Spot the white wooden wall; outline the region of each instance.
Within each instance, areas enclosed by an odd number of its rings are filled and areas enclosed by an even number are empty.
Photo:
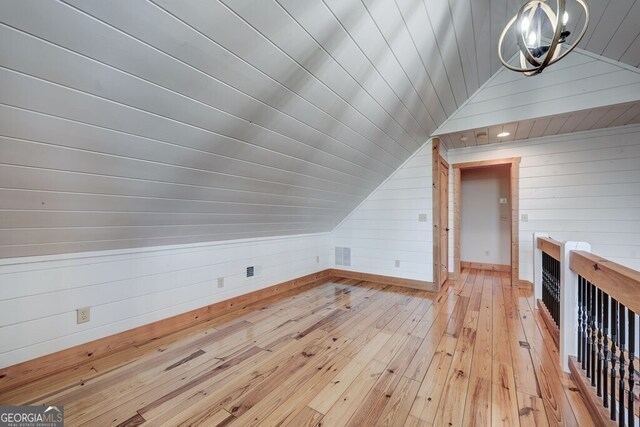
[[[503,68],[495,74],[456,111],[435,133],[441,135],[471,129],[486,128],[507,123],[527,120],[636,101],[640,99],[640,71],[627,65],[600,57],[588,52],[576,50],[560,62],[534,78],[528,77]],[[514,137],[517,132],[514,128],[511,133]]]
[[[106,251],[68,255],[6,259],[0,262],[0,367],[4,367],[123,331],[328,268],[330,264],[328,233],[296,236],[149,248],[130,250]],[[76,324],[76,308],[91,306],[91,321],[84,324]],[[245,278],[246,266],[255,265],[261,272],[254,278]],[[217,277],[225,277],[224,288],[218,289]]]
[[[640,126],[628,126],[620,128],[569,134],[560,136],[478,147],[450,150],[448,156],[451,164],[509,157],[521,157],[520,174],[520,214],[528,214],[528,222],[520,222],[520,279],[532,280],[532,233],[538,231],[549,232],[552,237],[559,240],[588,241],[594,253],[624,265],[640,270]]]
[[[340,225],[335,229],[332,238],[332,246],[351,247],[351,267],[338,266],[338,268],[361,272],[429,281],[433,279],[432,250],[432,143],[428,142],[375,191]],[[427,214],[427,222],[419,222],[419,214]],[[400,260],[400,267],[395,267],[395,260]]]

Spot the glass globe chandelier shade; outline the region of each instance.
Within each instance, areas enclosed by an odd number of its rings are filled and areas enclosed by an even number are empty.
[[[498,45],[498,56],[503,65],[508,69],[531,76],[541,73],[546,67],[555,63],[563,58],[575,48],[585,35],[589,20],[589,8],[584,0],[573,0],[583,8],[585,18],[583,26],[577,38],[571,44],[566,43],[572,31],[567,30],[571,18],[566,10],[566,0],[555,0],[556,5],[555,12],[549,4],[549,0],[528,0],[520,9],[517,15],[510,20],[501,34]],[[519,65],[511,65],[504,59],[503,52],[505,38],[509,32],[514,32],[519,52]]]

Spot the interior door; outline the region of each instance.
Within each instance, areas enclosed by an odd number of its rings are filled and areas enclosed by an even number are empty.
[[[449,165],[441,156],[439,159],[439,187],[440,191],[439,196],[439,204],[440,208],[438,229],[440,230],[440,255],[439,253],[440,263],[439,286],[442,286],[446,281],[448,277],[448,268],[449,252],[448,248],[449,238],[449,224],[448,226],[449,216],[448,214],[449,210]]]

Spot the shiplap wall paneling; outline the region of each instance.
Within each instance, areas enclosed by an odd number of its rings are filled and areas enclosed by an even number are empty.
[[[426,140],[434,128],[435,123],[433,117],[429,112],[420,92],[404,70],[398,58],[388,45],[383,35],[364,2],[347,2],[335,0],[328,0],[323,2],[330,10],[332,15],[349,34],[349,38],[354,42],[366,57],[368,62],[392,90],[404,108],[411,113],[411,117],[419,127],[414,130],[417,137]]]
[[[452,25],[454,30],[459,52],[466,88],[467,95],[469,96],[475,92],[481,85],[481,80],[478,68],[478,54],[474,30],[472,2],[449,2]]]
[[[423,147],[374,192],[341,224],[332,232],[332,246],[351,248],[351,267],[343,267],[353,271],[427,281],[433,281],[432,250],[432,158],[431,141]],[[419,214],[426,214],[427,222],[419,222]],[[395,260],[400,260],[400,267],[395,267]]]
[[[427,110],[434,126],[444,122],[447,116],[441,101],[438,97],[436,90],[420,56],[419,51],[414,44],[406,24],[396,3],[376,0],[363,0],[368,15],[373,19],[378,30],[384,39],[386,45],[391,51],[409,81]]]
[[[518,156],[522,158],[520,166],[520,214],[528,215],[528,222],[520,222],[520,259],[521,279],[532,280],[532,236],[534,232],[545,231],[558,240],[588,241],[594,253],[634,269],[640,269],[640,166],[640,125],[586,132],[479,147],[450,150],[448,154],[450,164]]]
[[[4,344],[0,352],[0,367],[7,366],[149,323],[328,268],[332,265],[328,234],[310,235],[203,244],[88,253],[1,260],[0,269],[0,338]],[[77,326],[75,309],[86,306],[91,307],[91,321]],[[252,278],[245,278],[246,266],[256,266],[259,275]],[[217,277],[224,277],[224,288],[218,288]]]
[[[75,12],[67,13],[79,15],[72,22],[81,21],[79,25],[90,26],[93,37],[84,38],[81,46],[76,46],[66,40],[62,41],[83,53],[83,56],[60,48],[55,48],[43,41],[3,26],[3,40],[6,36],[13,42],[5,44],[10,51],[3,60],[7,67],[40,79],[25,78],[20,75],[3,75],[2,79],[17,86],[16,91],[2,100],[6,103],[26,101],[19,97],[21,85],[28,85],[40,95],[28,103],[19,106],[34,110],[72,116],[68,118],[92,120],[71,104],[60,112],[50,109],[51,99],[83,98],[77,104],[88,104],[98,111],[102,108],[118,111],[105,126],[151,137],[159,135],[158,131],[150,135],[151,129],[170,128],[164,134],[174,142],[190,128],[246,141],[253,134],[267,132],[277,138],[293,142],[290,147],[307,147],[328,154],[333,161],[343,156],[345,163],[366,170],[370,166],[379,173],[394,167],[394,163],[385,167],[383,160],[389,161],[393,158],[371,142],[368,147],[378,151],[381,160],[371,158],[366,152],[364,138],[351,135],[340,140],[262,104],[239,92],[201,73],[106,26],[100,26],[85,16]],[[139,60],[117,57],[113,59],[102,53],[105,40],[115,49],[131,52]],[[24,24],[32,31],[45,32],[48,28],[52,34],[46,33],[46,37],[58,41],[59,29],[45,26],[32,29],[34,24],[30,20]],[[94,57],[131,71],[125,73],[89,58]],[[36,52],[40,58],[47,59],[50,66],[45,68],[32,58]],[[120,118],[124,113],[129,117],[140,116],[137,122]],[[69,73],[69,66],[83,72]],[[62,86],[52,88],[48,81]],[[85,92],[98,97],[83,96]],[[143,79],[131,73],[145,75]],[[251,131],[251,126],[258,126],[257,130]]]
[[[336,81],[336,85],[346,88],[350,87],[358,91],[362,89],[357,79],[340,64],[335,63],[331,55],[327,53],[329,47],[321,43],[323,48],[318,48],[318,41],[327,40],[328,34],[311,36],[306,31],[307,25],[302,29],[288,11],[284,10],[283,5],[273,1],[259,2],[237,1],[231,2],[225,1],[224,5],[241,17],[244,21],[255,28],[276,45],[306,67],[322,75],[321,68],[328,67],[336,77],[342,77],[342,81]],[[414,107],[421,109],[421,114],[411,110],[410,104],[405,100],[398,98],[393,86],[399,82],[392,80],[385,80],[374,70],[373,77],[378,80],[379,88],[374,90],[370,82],[366,82],[366,88],[371,90],[379,101],[389,111],[393,111],[390,107],[394,104],[400,108],[394,108],[399,124],[417,141],[424,138],[425,129],[420,125],[421,116],[426,117],[424,106],[414,103]],[[336,18],[327,10],[318,10],[326,6],[318,3],[317,15],[313,15],[318,24],[314,29],[326,31],[341,25],[331,24]],[[340,42],[349,43],[350,36],[343,31],[333,33],[334,40],[331,46],[335,47]],[[183,2],[172,1],[167,3],[173,11],[177,8],[184,9]],[[358,15],[366,22],[370,22],[370,18],[365,15]],[[363,4],[359,3],[355,5],[363,9]],[[309,8],[300,12],[309,13]],[[367,13],[360,8],[359,13]],[[308,52],[315,52],[311,57]],[[362,58],[361,54],[354,59]],[[202,12],[195,10],[198,15]],[[280,31],[284,28],[289,31]]]
[[[401,14],[417,53],[419,56],[420,62],[427,73],[438,99],[448,118],[459,106],[454,97],[452,86],[448,78],[445,81],[446,73],[446,69],[440,52],[439,47],[434,35],[434,31],[424,3],[410,0],[396,0],[396,4]],[[463,82],[454,82],[460,84]]]
[[[21,222],[3,228],[3,257],[272,235],[321,231],[330,229],[410,153],[398,144],[384,144],[388,152],[325,114],[324,122],[312,122],[318,108],[296,108],[304,117],[285,114],[185,62],[190,57],[179,60],[84,13],[59,2],[23,2],[20,8],[7,2],[2,5],[2,39],[2,113],[3,191],[11,192],[12,198],[2,200]],[[149,7],[150,17],[159,17],[185,31],[193,31],[157,7],[140,3],[137,7]],[[171,215],[147,222],[148,203],[161,204]],[[166,50],[177,42],[150,30],[147,35]],[[76,37],[70,32],[61,30],[60,21],[77,30],[87,32],[87,37]],[[100,9],[97,2],[85,4],[100,10],[120,11],[114,7]],[[113,215],[92,215],[95,210],[111,211]],[[75,208],[60,202],[74,197]],[[228,202],[240,216],[229,216]],[[374,156],[364,153],[371,147],[377,152]],[[21,199],[21,207],[8,202]],[[112,11],[111,19],[124,17]],[[185,212],[184,201],[194,210]],[[55,213],[47,203],[58,206]],[[78,203],[87,207],[77,212]],[[120,210],[110,205],[115,200]],[[64,225],[59,221],[67,213]]]
[[[640,100],[640,71],[627,66],[604,59],[583,51],[574,51],[573,53],[534,79],[510,71],[504,68],[500,70],[455,113],[436,131],[438,135],[500,124],[565,114],[578,110],[587,110],[620,104],[634,102]]]
[[[599,24],[593,28],[587,39],[582,42],[587,50],[601,54],[610,43],[624,21],[625,17],[630,13],[633,6],[637,0],[619,0],[613,1],[609,0],[606,4],[606,8],[599,20]],[[597,2],[601,4],[606,2]],[[621,40],[615,40],[619,43]]]
[[[427,8],[427,12],[441,56],[444,62],[445,69],[453,91],[457,104],[462,105],[470,95],[467,91],[463,66],[459,49],[458,40],[452,20],[449,2],[431,2]]]

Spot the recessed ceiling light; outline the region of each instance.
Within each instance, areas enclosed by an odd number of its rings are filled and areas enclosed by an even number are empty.
[[[468,139],[468,137],[466,136],[461,136],[460,139],[461,142],[466,142]]]
[[[501,138],[509,136],[511,134],[508,132],[502,132],[498,134],[497,137]]]

